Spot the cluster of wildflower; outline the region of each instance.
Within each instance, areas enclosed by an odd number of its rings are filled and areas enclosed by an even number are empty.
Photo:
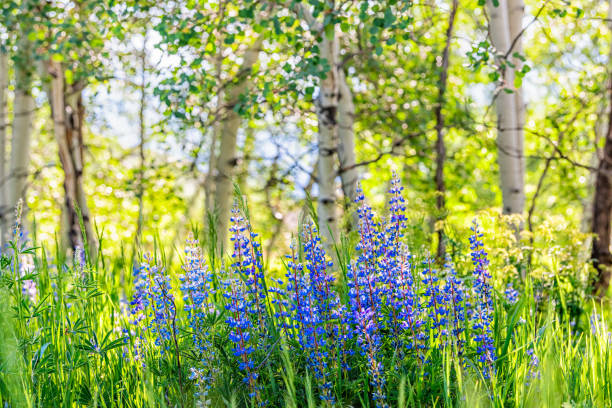
[[[329,404],[333,404],[332,384],[329,380],[330,373],[332,366],[336,361],[336,350],[346,354],[345,343],[350,335],[344,315],[345,310],[340,305],[339,299],[334,289],[334,278],[330,271],[332,263],[326,259],[326,255],[316,228],[313,224],[309,223],[305,227],[303,233],[303,250],[305,262],[301,263],[296,259],[295,248],[291,248],[293,252],[288,258],[286,277],[287,281],[286,294],[289,300],[289,315],[292,323],[288,332],[290,337],[297,339],[305,354],[309,369],[313,372],[318,385],[322,401]],[[341,360],[346,362],[346,355],[342,354]]]
[[[449,312],[448,307],[449,301],[448,292],[444,292],[440,289],[439,282],[438,272],[433,266],[433,259],[427,259],[423,261],[424,266],[422,283],[426,286],[424,296],[427,298],[426,309],[427,307],[430,326],[433,330],[433,338],[440,340],[438,344],[443,345],[443,339],[448,333],[446,328],[448,323],[447,316]]]
[[[33,257],[29,250],[29,242],[28,235],[24,230],[22,225],[23,201],[19,198],[15,210],[15,220],[9,240],[4,247],[0,246],[0,256],[4,256],[10,259],[10,267],[14,278],[20,282],[22,296],[34,303],[38,298],[38,288],[35,280],[34,271],[35,269]],[[23,279],[26,277],[32,277],[29,279]]]
[[[232,210],[230,233],[233,246],[232,262],[233,277],[226,280],[223,284],[225,290],[223,296],[227,301],[225,307],[229,314],[226,320],[231,329],[229,338],[234,344],[232,351],[235,357],[239,358],[239,368],[246,374],[242,381],[249,386],[250,397],[262,403],[257,382],[258,374],[255,370],[254,362],[251,356],[263,338],[267,329],[267,314],[266,307],[267,295],[259,246],[255,240],[257,235],[251,231],[250,225],[236,206]]]
[[[506,297],[506,300],[509,304],[513,305],[517,303],[519,298],[519,292],[513,287],[512,283],[508,283],[504,292]]]
[[[405,211],[406,209],[405,200],[402,194],[403,187],[397,174],[393,172],[388,204],[389,210],[389,219],[386,225],[384,239],[382,246],[383,256],[379,262],[382,270],[386,273],[384,283],[389,310],[388,317],[396,348],[402,356],[404,347],[422,347],[424,335],[420,330],[424,323],[418,316],[419,302],[418,296],[414,288],[414,280],[412,274],[411,256],[401,241],[406,221]],[[404,343],[402,334],[406,329],[412,333],[412,339]]]
[[[386,323],[380,311],[384,310],[383,302],[388,292],[388,285],[389,277],[380,266],[379,256],[384,250],[384,237],[380,232],[380,225],[374,221],[374,214],[371,208],[367,203],[360,185],[358,185],[356,199],[360,239],[359,243],[356,248],[359,253],[356,263],[349,265],[347,273],[350,303],[354,321],[355,333],[362,355],[366,356],[370,381],[373,391],[373,398],[377,407],[386,407],[384,388],[384,368],[381,361],[381,338],[380,331],[382,325]]]
[[[488,259],[481,239],[483,235],[476,220],[475,219],[471,228],[473,233],[470,239],[471,256],[474,267],[474,306],[472,318],[473,322],[472,330],[475,334],[474,339],[477,344],[477,352],[479,360],[482,364],[483,375],[486,378],[490,377],[494,369],[493,364],[496,358],[492,334],[493,306],[493,290],[490,282],[491,276],[488,270]]]
[[[212,274],[204,261],[197,241],[192,238],[188,238],[186,243],[185,254],[185,260],[182,266],[184,273],[180,278],[183,297],[184,309],[187,313],[187,317],[192,334],[193,342],[196,349],[201,353],[205,353],[210,351],[210,344],[209,333],[206,326],[206,320],[209,315],[216,314],[215,306],[212,302],[212,297],[214,293],[212,286]]]
[[[450,327],[452,334],[452,338],[456,343],[458,353],[461,354],[463,350],[464,341],[461,335],[465,329],[465,323],[470,314],[469,310],[468,293],[462,280],[458,278],[453,265],[448,262],[445,266],[447,270],[446,280],[443,291],[448,298],[448,318],[450,322]]]
[[[539,363],[539,359],[535,353],[535,351],[533,347],[527,350],[527,354],[530,358],[529,365],[529,370],[527,374],[527,380],[529,381],[540,378]]]
[[[186,240],[186,246],[184,252],[185,258],[182,268],[184,273],[180,278],[183,297],[184,309],[187,313],[187,318],[195,350],[201,355],[201,363],[204,368],[200,369],[192,367],[190,379],[195,380],[199,391],[196,396],[201,403],[208,402],[207,396],[211,386],[214,368],[213,360],[214,356],[207,320],[211,315],[217,315],[213,299],[214,291],[212,283],[213,277],[208,267],[205,263],[197,240],[191,237]]]
[[[238,207],[232,208],[230,234],[233,249],[231,266],[220,268],[227,276],[215,278],[219,288],[213,289],[213,276],[203,259],[196,241],[189,238],[185,252],[184,275],[180,278],[185,313],[195,349],[202,358],[200,365],[191,368],[191,379],[199,390],[196,396],[202,406],[210,403],[208,393],[215,376],[211,361],[212,351],[208,324],[218,313],[225,316],[232,352],[253,406],[265,404],[264,388],[259,383],[259,369],[277,344],[298,356],[315,379],[320,400],[325,406],[334,406],[337,397],[333,380],[339,371],[365,364],[375,407],[387,407],[384,356],[394,355],[392,370],[406,364],[411,356],[422,367],[437,348],[453,347],[453,356],[463,358],[466,328],[472,334],[481,369],[487,378],[494,374],[495,351],[492,335],[493,311],[491,278],[478,224],[474,223],[470,240],[474,270],[473,286],[468,290],[449,259],[442,269],[427,257],[424,262],[416,262],[402,241],[405,230],[405,202],[398,177],[394,175],[391,185],[389,203],[390,215],[386,221],[377,218],[358,185],[356,200],[359,238],[356,258],[346,266],[346,297],[340,297],[332,271],[333,267],[314,223],[303,225],[299,243],[292,243],[284,280],[265,277],[259,244],[248,220]],[[136,271],[135,290],[131,313],[136,324],[143,324],[155,334],[159,345],[165,344],[172,334],[175,312],[168,277],[147,259]],[[270,339],[271,333],[281,333],[288,339]]]
[[[211,406],[211,400],[209,399],[210,381],[210,376],[208,372],[204,369],[199,369],[191,366],[190,371],[189,379],[193,381],[196,385],[198,389],[194,396],[195,398],[195,408],[203,408]]]
[[[150,331],[155,337],[155,345],[160,347],[162,355],[169,347],[170,341],[176,334],[175,322],[176,310],[174,298],[171,292],[170,277],[165,273],[164,269],[154,264],[149,256],[145,256],[142,264],[134,268],[135,278],[135,291],[132,302],[130,304],[132,308],[130,313],[133,317],[132,323],[138,325],[144,320],[144,331]]]

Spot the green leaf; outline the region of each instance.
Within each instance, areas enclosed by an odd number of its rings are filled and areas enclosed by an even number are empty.
[[[325,25],[324,29],[325,31],[325,35],[328,40],[332,40],[334,38],[335,24],[327,24],[329,25]]]
[[[514,87],[516,88],[520,88],[522,84],[522,76],[518,75],[516,75],[514,79]]]
[[[73,71],[69,69],[64,70],[64,74],[66,82],[68,85],[72,85],[74,81]]]

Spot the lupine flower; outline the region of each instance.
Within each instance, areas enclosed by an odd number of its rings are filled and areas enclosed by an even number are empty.
[[[297,334],[292,336],[297,338],[306,355],[306,359],[309,367],[314,374],[319,388],[320,399],[329,404],[333,404],[332,385],[328,378],[332,369],[331,365],[335,362],[336,349],[341,350],[343,362],[346,358],[344,345],[347,338],[348,328],[342,320],[344,310],[339,308],[339,299],[334,290],[334,279],[328,269],[333,265],[327,259],[315,226],[310,223],[305,226],[303,236],[303,250],[306,262],[306,267],[301,263],[297,261],[294,246],[292,255],[288,256],[287,285],[286,292],[290,300],[291,314],[294,322],[292,326]]]
[[[145,256],[143,262],[139,267],[135,267],[135,291],[133,299],[131,303],[132,308],[131,313],[134,317],[133,324],[139,325],[146,318],[146,325],[142,329],[150,331],[155,337],[155,344],[159,347],[162,354],[169,348],[169,340],[176,335],[175,323],[176,311],[174,302],[174,298],[171,292],[170,278],[165,274],[164,270],[151,262],[152,260],[149,256]]]
[[[387,326],[391,328],[394,334],[393,341],[401,359],[404,353],[404,348],[411,349],[425,349],[424,341],[426,336],[421,329],[425,322],[420,317],[420,307],[419,297],[416,292],[412,272],[413,268],[411,255],[401,240],[404,235],[406,217],[405,213],[406,207],[404,198],[402,194],[403,187],[395,170],[392,176],[390,188],[388,194],[389,219],[385,224],[385,232],[382,247],[382,258],[379,263],[386,273],[384,280],[386,302],[389,308],[388,322]],[[405,332],[409,333],[410,338],[405,342]]]
[[[411,255],[404,249],[400,249],[402,255],[399,258],[399,265],[394,275],[394,288],[390,302],[392,308],[398,310],[398,315],[400,323],[400,328],[403,332],[408,333],[409,339],[404,345],[410,350],[421,351],[426,348],[425,344],[426,334],[422,331],[425,323],[421,315],[421,304],[418,293],[416,291],[412,271]],[[397,337],[400,338],[404,333],[398,332]]]
[[[22,291],[23,295],[27,297],[31,302],[35,303],[38,296],[38,291],[36,283],[34,280],[26,280],[23,282]]]
[[[428,299],[426,305],[434,338],[440,340],[448,334],[446,329],[448,320],[447,316],[449,312],[447,304],[449,300],[447,293],[440,290],[438,274],[436,270],[432,267],[433,261],[429,259],[423,262],[425,267],[422,273],[423,277],[422,281],[425,286],[425,291],[424,296]]]
[[[460,334],[464,332],[464,326],[467,316],[466,310],[467,294],[464,284],[457,276],[456,272],[452,264],[449,261],[446,265],[447,275],[444,287],[444,293],[446,293],[448,297],[448,301],[449,313],[448,312],[449,325],[453,338],[456,342],[459,354],[461,354],[464,342]]]
[[[233,262],[232,267],[235,273],[244,278],[247,297],[250,304],[251,312],[257,314],[258,323],[258,327],[265,328],[266,310],[266,285],[264,277],[260,245],[256,240],[257,234],[252,231],[249,222],[242,216],[238,207],[234,206],[232,210],[230,233],[234,249],[232,256]]]
[[[492,287],[490,283],[491,276],[488,270],[488,263],[487,254],[484,250],[484,246],[481,240],[483,236],[479,229],[478,223],[474,219],[472,227],[473,234],[470,238],[470,242],[472,262],[474,266],[474,311],[472,316],[473,324],[474,339],[477,344],[477,351],[483,370],[483,375],[488,379],[494,369],[493,364],[496,358],[494,345],[492,335],[493,305],[492,295],[493,295]]]
[[[169,276],[165,275],[162,270],[155,266],[152,269],[153,277],[152,275],[153,283],[151,293],[152,296],[153,324],[150,330],[157,335],[155,344],[162,347],[162,351],[168,348],[168,342],[174,334],[171,325],[176,313],[174,302],[174,298],[171,292],[170,280]]]
[[[211,407],[211,401],[208,395],[210,387],[210,381],[209,374],[205,370],[192,367],[190,370],[190,374],[189,379],[194,381],[196,385],[198,390],[194,396],[196,401],[194,405],[198,408]]]
[[[185,260],[183,266],[184,275],[180,276],[184,306],[192,333],[193,341],[196,348],[199,352],[203,353],[209,350],[210,343],[209,334],[205,325],[205,320],[208,315],[217,313],[211,298],[214,292],[212,288],[212,275],[203,260],[200,249],[196,240],[189,238],[185,250]]]
[[[512,305],[516,304],[518,301],[519,296],[519,292],[513,287],[512,283],[508,283],[504,292],[506,297],[507,302]]]
[[[374,214],[370,206],[366,201],[360,183],[357,186],[357,196],[355,201],[358,206],[357,210],[359,221],[359,233],[360,239],[356,249],[359,254],[356,262],[352,269],[351,274],[355,283],[362,286],[359,292],[359,298],[360,307],[365,309],[371,307],[377,315],[378,321],[378,311],[382,310],[382,297],[384,293],[384,289],[379,283],[386,278],[379,273],[378,257],[380,249],[378,244],[381,237],[378,229],[379,225],[374,220]]]
[[[186,243],[184,263],[182,267],[185,274],[180,277],[184,304],[184,309],[187,313],[187,317],[192,334],[193,343],[196,349],[202,356],[201,364],[206,369],[191,368],[191,379],[197,379],[196,384],[199,390],[196,394],[196,399],[203,404],[209,402],[207,397],[212,381],[215,365],[213,360],[214,352],[211,346],[210,334],[206,325],[206,320],[208,316],[216,314],[216,310],[212,300],[213,291],[212,284],[212,275],[204,261],[197,241],[190,237]]]
[[[388,407],[384,390],[385,381],[384,368],[381,362],[379,353],[381,340],[375,320],[376,314],[372,308],[367,308],[356,311],[355,316],[357,339],[362,353],[367,359],[368,373],[370,377],[370,384],[373,390],[373,399],[377,408]]]
[[[527,350],[527,354],[530,358],[529,368],[529,372],[527,373],[527,377],[528,381],[535,379],[540,378],[539,365],[539,360],[537,356],[533,347]]]
[[[229,338],[234,344],[233,353],[239,360],[239,369],[245,373],[243,380],[248,386],[250,391],[250,397],[256,399],[261,405],[262,403],[257,382],[258,375],[254,370],[254,363],[251,356],[255,350],[255,345],[261,346],[264,338],[267,334],[267,313],[266,309],[267,291],[263,273],[259,245],[254,239],[258,236],[251,229],[250,225],[241,214],[239,208],[235,207],[232,210],[230,233],[234,248],[232,256],[233,260],[232,268],[236,277],[228,279],[224,284],[226,291],[223,295],[228,301],[224,307],[230,312],[226,321],[231,329]]]

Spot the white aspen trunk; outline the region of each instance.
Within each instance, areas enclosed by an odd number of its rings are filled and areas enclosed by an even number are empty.
[[[355,116],[355,106],[353,100],[353,96],[343,71],[339,69],[339,91],[338,114],[338,137],[339,141],[338,154],[340,166],[340,175],[345,202],[347,206],[354,202],[356,195],[356,187],[358,179],[358,172],[356,167],[355,142],[354,126]]]
[[[62,248],[81,246],[83,245],[82,235],[78,226],[78,220],[75,208],[78,204],[76,187],[74,180],[76,176],[71,154],[71,147],[66,138],[67,127],[66,116],[66,110],[64,98],[64,77],[62,68],[60,64],[51,60],[48,64],[48,72],[51,78],[51,81],[48,93],[49,97],[53,121],[55,138],[58,144],[58,149],[60,160],[64,173],[64,204],[62,207],[61,234],[62,240],[61,244]],[[77,219],[77,223],[73,222]]]
[[[14,115],[13,120],[10,160],[6,191],[8,199],[8,218],[12,221],[13,211],[19,199],[24,199],[24,211],[26,207],[25,196],[29,172],[31,135],[33,122],[34,100],[31,93],[32,77],[33,72],[31,68],[29,55],[31,51],[27,44],[23,44],[28,40],[23,40],[20,44],[19,51],[22,55],[22,60],[14,65],[15,73]]]
[[[5,220],[9,210],[8,209],[6,191],[6,160],[7,126],[6,118],[8,85],[8,55],[0,49],[0,246],[3,246],[5,242],[7,231]]]
[[[515,105],[517,124],[515,130],[515,135],[517,142],[517,147],[520,154],[518,158],[520,171],[520,178],[522,186],[523,203],[519,214],[523,212],[525,200],[524,189],[525,169],[524,146],[525,107],[524,94],[522,87],[515,88],[512,83],[511,85],[514,90]],[[524,0],[507,0],[510,35],[510,41],[513,45],[510,54],[511,57],[514,53],[523,54],[522,38],[523,22],[525,7]],[[512,57],[511,60],[514,66],[514,72],[521,71],[524,62],[519,58]]]
[[[73,249],[79,246],[84,247],[83,236],[80,223],[82,219],[90,255],[95,259],[97,247],[83,184],[83,170],[84,166],[83,157],[83,128],[84,108],[82,104],[82,84],[75,84],[68,89],[66,88],[62,66],[58,62],[48,61],[48,72],[51,78],[51,83],[48,91],[54,126],[54,131],[57,142],[61,165],[64,171],[64,187],[65,199],[62,211],[62,247],[67,249],[68,245]]]
[[[215,178],[215,210],[217,214],[217,243],[220,253],[224,249],[227,240],[229,215],[231,209],[233,193],[233,176],[238,161],[236,156],[237,136],[241,121],[241,116],[233,109],[239,102],[240,96],[248,92],[251,85],[250,74],[253,67],[257,61],[263,40],[260,35],[255,41],[244,53],[242,66],[238,75],[239,77],[236,83],[226,91],[225,105],[226,111],[222,119],[219,155],[217,162]]]
[[[498,157],[503,203],[503,212],[507,214],[514,213],[522,214],[525,202],[524,187],[524,163],[522,147],[522,141],[518,141],[517,130],[519,126],[516,97],[515,93],[511,93],[501,90],[497,96],[498,133],[497,137]],[[490,33],[492,42],[498,54],[504,55],[510,48],[511,42],[508,9],[506,0],[499,0],[499,4],[496,8],[489,0],[487,4],[490,16]],[[507,89],[514,89],[514,71],[508,67],[503,71],[503,80]]]
[[[137,225],[134,242],[134,254],[140,244],[144,218],[144,196],[145,190],[144,186],[145,158],[145,150],[144,150],[146,135],[145,119],[146,99],[146,94],[147,48],[147,36],[145,32],[140,58],[141,68],[139,109],[138,113],[139,129],[139,137],[138,150],[139,158],[138,181],[137,193],[138,205],[138,212]],[[132,263],[134,258],[133,254]]]
[[[223,37],[222,33],[217,33],[217,43],[216,45],[217,53],[215,57],[215,73],[217,82],[220,86],[217,92],[217,99],[215,116],[215,120],[211,136],[208,167],[207,175],[204,181],[205,206],[204,225],[208,225],[208,214],[214,214],[215,207],[215,174],[217,163],[217,147],[221,138],[222,124],[219,116],[221,115],[225,101],[224,87],[221,85],[223,81],[223,55],[224,57]],[[219,18],[223,18],[225,14],[225,2],[220,2]]]
[[[68,91],[68,96],[66,97],[69,116],[67,117],[68,123],[73,128],[66,128],[71,131],[66,136],[70,138],[72,149],[71,149],[74,165],[76,178],[75,179],[78,203],[80,212],[79,223],[79,229],[81,218],[84,226],[90,254],[94,260],[97,254],[97,245],[95,233],[92,225],[90,213],[86,199],[86,195],[83,182],[84,172],[84,123],[85,115],[82,94],[83,84],[74,84]]]
[[[335,155],[337,151],[338,139],[337,113],[340,89],[338,70],[339,50],[339,41],[335,27],[332,38],[328,38],[326,34],[322,34],[323,38],[320,44],[320,57],[327,61],[328,71],[325,78],[320,81],[320,91],[317,101],[318,131],[318,213],[320,233],[323,238],[328,254],[332,255],[331,246],[338,238],[338,230],[336,208],[336,182]]]
[[[223,122],[219,116],[223,114],[222,112],[225,101],[223,89],[221,89],[218,93],[216,112],[217,117],[214,124],[211,137],[208,167],[208,171],[204,182],[205,202],[205,226],[207,223],[207,214],[215,212],[215,183],[217,175],[216,172],[218,160],[217,147],[221,138],[222,140]],[[221,81],[220,67],[218,67],[217,74],[218,81]]]

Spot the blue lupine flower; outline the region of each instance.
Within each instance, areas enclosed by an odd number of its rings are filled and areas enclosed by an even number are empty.
[[[152,264],[152,260],[149,256],[145,256],[143,263],[139,266],[134,268],[135,278],[135,292],[133,296],[131,313],[134,317],[132,323],[138,325],[145,319],[145,326],[140,328],[144,331],[149,331],[155,335],[155,344],[160,348],[162,355],[170,346],[169,340],[176,335],[176,330],[174,326],[176,315],[176,309],[173,296],[171,292],[170,277],[166,275],[164,269]]]
[[[189,238],[185,250],[185,260],[183,266],[184,275],[180,276],[181,284],[181,290],[183,294],[184,309],[187,313],[189,324],[192,331],[193,341],[197,350],[203,353],[209,350],[210,343],[209,334],[205,325],[205,319],[210,315],[216,313],[215,307],[211,300],[214,293],[212,286],[212,275],[203,260],[201,251],[196,240]]]
[[[184,275],[180,276],[184,305],[192,335],[193,343],[196,349],[202,356],[201,363],[204,369],[191,368],[192,378],[196,380],[196,384],[199,390],[195,396],[201,401],[208,401],[206,397],[211,386],[215,370],[214,357],[214,351],[211,345],[210,334],[206,325],[206,321],[209,316],[217,313],[212,300],[214,292],[212,285],[212,275],[204,261],[197,241],[191,237],[187,239],[185,251],[185,258],[183,266]]]
[[[255,366],[251,356],[262,343],[267,335],[267,290],[261,261],[260,244],[255,241],[257,235],[252,231],[249,223],[241,214],[239,209],[235,206],[232,210],[230,233],[234,249],[232,256],[233,261],[232,266],[235,277],[227,280],[224,284],[226,290],[223,295],[228,301],[225,306],[226,310],[230,312],[226,321],[231,329],[229,338],[234,344],[232,351],[234,355],[238,360],[240,370],[245,372],[244,383],[248,385],[251,398],[255,398],[261,405],[260,388],[257,384],[258,375],[254,370]]]
[[[448,293],[440,290],[439,281],[436,270],[432,266],[433,260],[429,259],[422,262],[425,266],[422,273],[423,277],[422,281],[425,286],[425,291],[424,296],[428,299],[426,305],[434,339],[441,339],[447,335],[447,316],[449,312],[447,303],[449,302]]]
[[[339,299],[334,289],[334,279],[328,269],[333,265],[327,259],[315,226],[309,223],[304,226],[303,239],[303,249],[306,267],[296,259],[295,249],[292,245],[292,255],[288,256],[287,285],[286,292],[290,300],[294,331],[292,337],[297,338],[306,356],[306,360],[317,381],[321,400],[329,404],[333,404],[332,384],[329,380],[330,373],[336,360],[336,350],[339,349],[342,354],[341,359],[345,361],[345,354],[346,328],[342,321],[344,310],[339,310]]]
[[[355,311],[356,332],[359,345],[362,353],[367,359],[368,373],[370,377],[370,384],[373,390],[372,396],[376,407],[379,408],[388,407],[384,390],[385,381],[384,370],[380,357],[380,352],[381,340],[377,325],[375,321],[376,317],[374,310],[371,307]]]
[[[464,341],[461,336],[465,329],[464,325],[467,317],[466,306],[469,306],[467,299],[467,292],[463,282],[458,278],[455,270],[452,264],[446,263],[447,275],[443,291],[448,295],[448,305],[449,309],[448,318],[450,322],[449,326],[453,335],[453,338],[457,345],[459,354],[461,354]]]
[[[475,335],[474,339],[477,344],[477,353],[483,369],[483,374],[487,379],[491,375],[494,369],[493,364],[496,358],[494,344],[492,336],[493,304],[492,296],[493,292],[490,282],[491,276],[488,270],[488,263],[487,254],[484,250],[484,246],[481,240],[483,236],[479,229],[478,223],[474,219],[472,227],[473,234],[470,238],[470,243],[472,262],[474,266],[474,308],[472,318],[473,325],[472,328]]]
[[[518,301],[519,296],[519,292],[513,287],[512,283],[508,283],[505,290],[505,294],[507,302],[513,305],[517,303]]]
[[[530,381],[534,379],[540,378],[539,364],[539,360],[537,356],[533,347],[527,350],[527,354],[530,358],[529,366],[529,370],[527,374],[527,380]]]

